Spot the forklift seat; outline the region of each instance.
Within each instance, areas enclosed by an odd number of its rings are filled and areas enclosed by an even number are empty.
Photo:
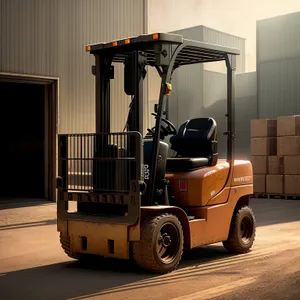
[[[212,118],[196,118],[194,119],[188,120],[181,125],[178,131],[177,135],[172,136],[170,140],[171,145],[171,149],[177,152],[177,156],[172,158],[168,158],[167,163],[167,171],[188,171],[203,167],[216,165],[218,157],[217,148],[217,126],[216,121]]]

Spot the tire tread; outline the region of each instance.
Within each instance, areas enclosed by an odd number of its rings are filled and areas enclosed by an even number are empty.
[[[66,254],[71,258],[79,260],[80,259],[84,256],[83,255],[78,253],[72,252],[70,248],[70,238],[71,237],[60,234],[60,240],[61,246]]]
[[[252,246],[256,236],[255,224],[256,222],[255,215],[253,214],[253,210],[248,206],[244,206],[239,208],[237,212],[235,212],[231,223],[229,235],[228,240],[224,241],[223,240],[223,245],[226,250],[231,253],[245,253],[249,252]],[[239,239],[238,232],[236,227],[239,219],[244,213],[251,214],[251,215],[253,219],[254,229],[253,238],[251,242],[250,247],[245,248],[240,244]]]
[[[168,273],[176,269],[179,263],[182,256],[183,250],[183,233],[182,226],[179,220],[175,215],[168,213],[164,213],[164,214],[152,216],[147,218],[143,223],[141,230],[141,237],[139,242],[133,242],[133,255],[136,262],[140,267],[148,270],[153,272],[162,273]],[[170,268],[167,269],[160,266],[157,262],[154,255],[153,250],[153,238],[155,234],[155,230],[161,220],[170,216],[176,224],[178,228],[181,241],[180,242],[181,246],[178,255],[179,259],[177,259],[175,264]]]

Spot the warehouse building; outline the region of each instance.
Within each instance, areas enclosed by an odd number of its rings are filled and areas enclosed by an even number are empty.
[[[146,1],[134,0],[89,0],[62,0],[58,1],[48,0],[20,0],[12,1],[0,0],[0,41],[1,45],[0,74],[0,83],[2,98],[7,103],[2,108],[1,126],[2,130],[2,139],[1,156],[6,159],[1,169],[6,175],[2,181],[0,196],[8,197],[30,197],[55,199],[56,149],[56,133],[95,132],[95,88],[91,67],[94,61],[92,56],[85,52],[85,44],[121,38],[146,33],[145,10]],[[120,130],[124,127],[128,100],[124,95],[122,75],[112,83],[112,130]]]
[[[300,22],[300,12],[297,12],[289,14],[257,21],[257,71],[258,79],[257,83],[258,87],[258,116],[261,118],[274,118],[281,116],[300,114],[300,38],[299,34]]]
[[[226,65],[224,61],[219,62],[209,63],[185,67],[178,70],[173,79],[174,91],[169,100],[170,118],[175,125],[180,126],[186,119],[200,116],[207,117],[212,117],[217,121],[218,127],[218,150],[220,157],[226,157],[226,136],[223,134],[225,130],[227,119],[225,116],[227,109],[226,96],[227,98],[226,81]],[[245,73],[246,60],[245,49],[245,38],[239,37],[204,26],[197,26],[176,31],[175,33],[180,34],[188,38],[202,41],[208,43],[216,44],[239,49],[241,54],[237,57],[236,80],[236,121],[238,125],[236,127],[236,150],[237,158],[244,159],[249,157],[250,120],[256,117],[256,72]]]

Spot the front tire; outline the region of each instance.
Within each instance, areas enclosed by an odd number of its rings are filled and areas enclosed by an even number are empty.
[[[256,222],[255,217],[251,208],[247,206],[245,206],[238,209],[233,215],[229,235],[228,240],[223,241],[223,245],[226,250],[231,253],[244,253],[249,252],[253,245],[255,239],[256,229]]]
[[[87,254],[79,253],[71,251],[70,242],[70,237],[68,236],[66,236],[61,233],[60,234],[60,242],[61,246],[66,254],[71,258],[80,261],[87,261],[91,259],[91,255]]]
[[[139,266],[149,271],[157,273],[167,273],[176,269],[182,257],[184,237],[181,223],[178,218],[174,215],[167,213],[162,215],[152,216],[145,220],[146,221],[142,224],[140,242],[133,242],[133,255],[136,262]]]

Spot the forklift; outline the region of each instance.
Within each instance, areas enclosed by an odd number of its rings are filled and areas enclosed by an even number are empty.
[[[249,205],[249,196],[253,194],[253,172],[250,160],[234,160],[235,118],[234,114],[236,57],[240,50],[187,39],[180,35],[165,33],[155,33],[136,36],[110,42],[87,45],[85,50],[96,58],[92,70],[95,79],[96,113],[96,132],[83,134],[59,134],[58,139],[57,215],[57,229],[60,234],[61,246],[67,255],[78,260],[96,256],[120,259],[133,259],[142,268],[154,273],[167,273],[176,269],[182,258],[183,251],[204,245],[222,242],[225,249],[231,253],[248,253],[254,244],[256,228],[255,216]],[[193,118],[187,120],[177,129],[168,118],[168,100],[172,92],[171,77],[177,69],[190,65],[224,60],[227,68],[227,126],[225,134],[227,138],[227,158],[218,158],[217,123],[213,118]],[[110,132],[110,83],[115,77],[114,66],[118,63],[124,65],[124,90],[131,100],[127,122],[122,132]],[[155,67],[161,79],[161,84],[158,104],[154,108],[155,125],[144,134],[143,121],[143,83],[149,67]],[[169,149],[174,150],[174,155],[169,155]],[[72,203],[76,205],[74,209],[69,209]],[[165,140],[169,135],[169,143]]]

